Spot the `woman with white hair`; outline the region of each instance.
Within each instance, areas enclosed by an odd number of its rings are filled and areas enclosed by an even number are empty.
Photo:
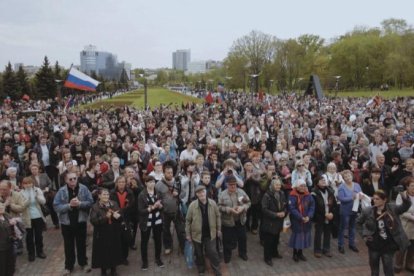
[[[8,167],[6,171],[6,179],[9,180],[12,185],[12,190],[19,190],[20,188],[21,180],[22,180],[21,176],[18,176],[17,173],[17,168],[15,167]]]
[[[330,162],[327,166],[327,170],[325,174],[323,174],[323,176],[325,179],[329,187],[331,187],[334,191],[335,196],[337,197],[338,193],[338,188],[340,184],[344,182],[343,177],[337,171],[337,167],[335,163],[334,162]]]

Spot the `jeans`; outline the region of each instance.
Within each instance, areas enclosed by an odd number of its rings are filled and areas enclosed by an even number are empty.
[[[371,270],[371,276],[376,276],[380,275],[379,270],[379,268],[380,258],[382,261],[384,273],[385,276],[390,276],[394,275],[393,260],[394,252],[385,252],[387,253],[376,251],[370,249],[368,250],[369,256],[369,262]]]
[[[330,238],[332,230],[332,226],[329,222],[328,224],[324,223],[315,223],[315,227],[314,248],[314,253],[326,253],[330,251]],[[322,244],[322,236],[323,238],[323,247]]]
[[[185,232],[185,227],[184,222],[180,215],[179,215],[177,210],[177,214],[170,214],[164,213],[163,216],[163,238],[164,248],[167,249],[172,249],[173,240],[172,237],[170,230],[171,222],[175,223],[174,224],[181,252],[185,251],[184,250]]]
[[[349,215],[345,215],[341,214],[340,217],[340,224],[338,236],[338,246],[340,247],[344,247],[344,231],[347,227],[348,228],[349,234],[349,238],[348,236],[349,242],[349,246],[355,246],[355,226],[356,214],[357,213],[353,212]]]
[[[35,255],[35,253],[39,255],[39,254],[43,253],[43,233],[44,222],[42,218],[38,218],[34,219],[31,219],[31,228],[27,228],[26,231],[26,244],[27,250],[29,255]]]
[[[217,252],[217,248],[216,239],[211,240],[210,238],[204,238],[201,243],[200,243],[193,241],[193,243],[196,259],[195,261],[198,269],[199,274],[200,273],[204,273],[205,271],[205,265],[204,248],[209,261],[210,259],[210,264],[216,276],[217,275],[221,275],[220,268],[220,260]]]
[[[161,245],[162,247],[161,241],[162,243],[161,237],[163,226],[161,223],[160,225],[156,225],[153,227],[147,227],[147,228],[146,232],[141,230],[141,254],[142,262],[146,264],[148,264],[148,244],[150,236],[152,229],[154,242],[155,250],[155,257],[158,261],[161,257]]]
[[[267,261],[272,259],[272,257],[276,256],[278,252],[278,248],[280,233],[276,234],[276,235],[264,232],[263,234],[264,250],[264,259]]]
[[[87,226],[86,222],[79,223],[72,225],[61,225],[61,229],[64,240],[65,262],[65,269],[72,270],[74,266],[76,258],[75,255],[75,243],[76,245],[77,257],[78,263],[81,267],[87,265],[86,248]]]
[[[245,225],[241,225],[241,224],[237,222],[235,226],[231,227],[222,226],[223,242],[223,251],[224,259],[229,261],[231,258],[232,250],[238,247],[238,251],[240,256],[247,255],[247,240],[246,229]]]

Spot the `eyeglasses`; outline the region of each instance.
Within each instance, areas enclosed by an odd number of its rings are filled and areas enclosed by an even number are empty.
[[[74,181],[77,180],[77,177],[75,177],[67,179],[70,181]]]
[[[299,164],[299,165],[296,166],[298,167],[303,167],[304,165],[303,164]]]

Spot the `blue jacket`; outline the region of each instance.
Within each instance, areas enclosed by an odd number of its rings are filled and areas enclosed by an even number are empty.
[[[353,198],[354,193],[358,193],[361,192],[361,188],[359,184],[354,182],[353,181],[354,188],[353,186],[353,191],[349,190],[346,185],[347,184],[343,183],[339,186],[338,191],[338,199],[340,202],[340,214],[343,215],[351,215],[353,206],[354,199]]]
[[[309,193],[300,196],[295,189],[290,193],[289,200],[289,204],[288,206],[290,214],[291,228],[292,232],[297,233],[302,233],[306,232],[311,231],[311,221],[314,215],[315,207],[315,203],[313,198],[311,194]],[[310,220],[305,224],[302,219],[307,216]],[[300,204],[299,202],[299,197],[303,198]]]
[[[66,186],[61,187],[55,196],[53,204],[54,209],[58,215],[60,223],[64,225],[70,225],[70,222],[68,213],[71,207],[69,205],[69,194],[67,184]],[[81,184],[78,184],[79,186],[78,198],[80,202],[78,222],[87,222],[89,214],[89,210],[93,204],[93,200],[92,195],[87,187]]]

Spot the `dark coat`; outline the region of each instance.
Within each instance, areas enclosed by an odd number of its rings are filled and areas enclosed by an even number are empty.
[[[148,191],[145,189],[139,194],[138,198],[138,202],[139,222],[139,226],[142,232],[147,230],[148,215],[149,215],[148,209],[149,205],[148,198]],[[160,197],[159,198],[157,194],[155,189],[154,191],[155,201],[156,201],[161,198]],[[163,211],[161,210],[157,210],[161,212]],[[153,211],[156,212],[156,210]]]
[[[121,264],[122,260],[121,237],[121,225],[122,219],[115,220],[113,217],[110,224],[106,215],[108,208],[101,206],[99,202],[96,202],[92,207],[90,215],[90,222],[94,227],[92,253],[92,268],[111,268]],[[117,203],[110,201],[111,205],[111,209],[115,211],[119,210]]]
[[[115,177],[114,172],[111,167],[111,169],[110,169],[102,175],[102,177],[103,181],[102,186],[110,190],[114,189],[115,187]],[[119,169],[119,173],[120,177],[124,173],[122,169]]]
[[[311,194],[307,193],[301,195],[295,190],[297,189],[293,189],[289,197],[289,210],[290,214],[291,228],[292,232],[297,233],[301,233],[311,231],[311,220],[313,217],[315,209],[315,203]],[[307,216],[311,219],[305,224],[302,219]],[[303,206],[303,213],[300,209],[300,206]]]
[[[262,216],[263,214],[262,223],[262,232],[269,233],[275,235],[279,233],[283,228],[284,217],[282,218],[276,216],[276,212],[283,212],[287,213],[287,204],[285,196],[283,191],[279,191],[279,200],[276,199],[273,191],[269,190],[264,195],[261,202],[262,206]]]
[[[126,199],[127,200],[126,205],[123,209],[119,210],[124,220],[130,222],[134,215],[136,216],[136,210],[135,212],[136,207],[134,194],[133,191],[127,188],[126,191],[127,194]],[[119,207],[120,203],[117,194],[117,190],[113,190],[110,194],[110,199],[115,202],[116,202]]]
[[[315,202],[315,210],[313,218],[313,222],[321,224],[325,223],[325,203],[322,194],[321,190],[316,186],[312,191],[312,195]],[[335,212],[337,208],[337,203],[332,188],[328,187],[327,186],[328,198],[328,207],[329,213],[335,214]],[[333,223],[332,219],[329,223]]]
[[[8,214],[4,214],[5,220],[0,220],[0,251],[5,251],[10,250],[11,246],[12,248],[12,243],[13,227],[9,222],[10,218]]]
[[[385,207],[387,212],[392,218],[392,224],[385,223],[387,230],[391,235],[393,239],[398,246],[401,251],[403,251],[408,247],[410,243],[402,227],[401,222],[399,216],[408,210],[411,206],[411,202],[409,198],[405,198],[402,196],[403,201],[402,205],[396,205],[393,203],[387,203]],[[361,236],[365,239],[373,236],[377,230],[377,222],[375,217],[376,207],[371,206],[361,210],[361,215],[356,219],[357,228]]]

